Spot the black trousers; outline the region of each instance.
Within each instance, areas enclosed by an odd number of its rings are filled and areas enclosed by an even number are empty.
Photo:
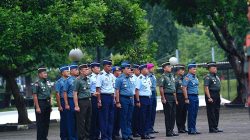
[[[184,94],[177,94],[177,98],[178,104],[176,107],[176,122],[178,130],[178,131],[185,130],[186,130],[186,125],[185,127],[187,116],[187,104],[185,103],[185,99],[183,95]]]
[[[78,136],[78,140],[90,140],[91,121],[92,111],[92,107],[91,98],[86,98],[88,99],[79,99],[78,102],[80,110],[80,112],[76,112],[77,131]]]
[[[47,140],[48,133],[50,121],[50,117],[51,109],[50,101],[48,100],[38,100],[39,108],[40,106],[41,113],[37,113],[36,111],[35,115],[36,113],[36,119],[37,135],[37,140]]]
[[[163,104],[165,119],[166,134],[170,134],[173,133],[174,125],[175,125],[176,109],[176,101],[175,103],[173,95],[166,95],[165,93],[165,97],[167,101],[165,104]]]
[[[205,98],[206,102],[207,116],[208,120],[209,130],[213,129],[217,129],[218,128],[219,118],[220,105],[221,101],[219,92],[210,91],[210,95],[213,100],[213,102],[212,103],[208,102],[208,98],[206,96]]]

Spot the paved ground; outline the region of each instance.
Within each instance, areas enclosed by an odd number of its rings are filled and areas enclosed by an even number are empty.
[[[222,133],[212,134],[208,133],[207,119],[205,110],[204,108],[200,108],[198,116],[197,128],[203,134],[194,136],[190,136],[186,134],[181,134],[181,135],[177,137],[167,138],[165,136],[165,131],[163,114],[161,113],[157,113],[157,117],[155,127],[155,129],[159,131],[160,133],[156,135],[156,140],[212,140],[210,139],[219,140],[250,140],[250,124],[249,115],[247,109],[226,108],[222,108],[221,112],[221,116],[220,127],[225,131]],[[35,128],[30,130],[20,131],[4,132],[0,132],[0,140],[35,140],[36,138],[36,132]],[[59,140],[59,124],[57,123],[53,123],[50,128],[48,140]]]

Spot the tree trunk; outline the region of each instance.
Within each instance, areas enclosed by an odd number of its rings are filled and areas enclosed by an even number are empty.
[[[18,115],[18,124],[27,124],[31,123],[31,122],[28,117],[27,109],[25,104],[25,100],[23,96],[19,93],[19,89],[15,79],[15,76],[14,76],[10,74],[9,74],[5,77],[6,79],[6,85],[7,83],[9,87],[10,87],[12,95],[13,95],[15,103],[16,109],[17,107]]]
[[[237,80],[237,95],[235,99],[230,103],[233,104],[244,104],[246,102],[247,92],[247,84],[248,86],[247,80],[247,76],[244,72],[244,61],[239,62],[239,61],[238,57],[231,55],[228,56],[228,57],[230,64],[231,64],[235,74],[235,76]]]

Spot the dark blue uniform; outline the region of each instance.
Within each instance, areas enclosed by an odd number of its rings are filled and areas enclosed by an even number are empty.
[[[151,114],[150,127],[149,131],[151,132],[155,132],[154,130],[154,126],[156,114],[157,100],[156,89],[157,83],[155,75],[152,73],[150,73],[149,76],[150,79],[152,84],[151,87],[152,94],[151,99]]]
[[[189,101],[188,110],[188,133],[196,133],[197,131],[196,126],[196,122],[197,116],[199,105],[198,90],[199,82],[196,76],[190,73],[188,73],[185,77],[183,81],[182,86],[187,87],[187,92]]]
[[[67,140],[68,137],[67,130],[68,132],[67,127],[68,129],[67,124],[67,116],[65,108],[65,104],[63,96],[63,87],[65,83],[66,79],[62,77],[56,82],[55,87],[55,89],[58,94],[59,92],[61,105],[63,109],[64,110],[60,111],[60,134],[61,140]]]
[[[125,140],[129,138],[132,134],[131,125],[133,112],[134,104],[134,96],[135,86],[133,82],[130,77],[131,76],[125,76],[127,75],[123,74],[116,79],[115,89],[118,90],[119,90],[121,107],[120,121],[120,125],[122,134],[122,138]]]

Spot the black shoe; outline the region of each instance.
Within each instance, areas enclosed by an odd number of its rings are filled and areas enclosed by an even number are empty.
[[[167,132],[166,137],[172,137],[173,135],[173,133],[168,133]]]
[[[186,131],[184,130],[179,130],[178,133],[186,133]]]
[[[201,134],[201,132],[196,131],[195,134]]]
[[[158,133],[160,132],[154,130],[150,132],[151,134]]]
[[[209,129],[209,133],[217,133],[218,131],[216,129],[212,128],[213,129]]]
[[[196,135],[196,132],[188,132],[188,135]]]
[[[223,130],[217,128],[217,130],[216,128],[217,132],[223,132]]]
[[[172,135],[175,136],[179,136],[179,134],[173,132]]]
[[[142,137],[137,133],[132,135],[134,136],[132,137]]]
[[[147,135],[143,136],[141,136],[141,139],[149,139],[151,138]]]

